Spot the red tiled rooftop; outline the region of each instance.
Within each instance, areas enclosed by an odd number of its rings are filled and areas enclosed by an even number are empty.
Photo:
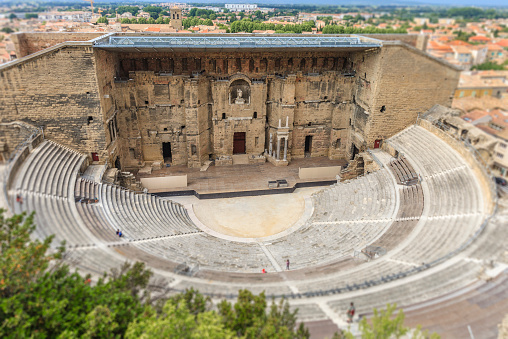
[[[476,42],[490,42],[491,40],[490,38],[483,36],[474,36],[469,38],[469,41]]]

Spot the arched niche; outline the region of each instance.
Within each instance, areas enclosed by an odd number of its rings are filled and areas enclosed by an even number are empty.
[[[250,81],[248,81],[242,77],[238,77],[230,82],[229,91],[229,100],[230,104],[250,104],[250,98],[251,94]]]

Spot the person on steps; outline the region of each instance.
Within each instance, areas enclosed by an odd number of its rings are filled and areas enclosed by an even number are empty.
[[[351,302],[350,306],[347,312],[348,319],[348,323],[350,323],[354,320],[353,319],[355,312],[355,308],[353,302]]]

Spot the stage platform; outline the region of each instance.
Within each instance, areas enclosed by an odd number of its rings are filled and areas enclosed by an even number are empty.
[[[330,160],[324,156],[315,158],[295,159],[288,166],[277,167],[268,162],[261,164],[224,166],[219,167],[212,165],[204,172],[197,168],[188,168],[184,166],[172,166],[152,171],[151,175],[141,174],[136,174],[137,179],[153,177],[159,177],[175,175],[187,175],[188,186],[179,188],[159,190],[151,190],[150,192],[161,196],[194,195],[201,199],[246,196],[270,194],[291,193],[295,188],[334,184],[336,177],[330,177],[308,180],[299,179],[299,168],[338,166],[343,166],[347,165],[347,160]],[[268,181],[280,180],[285,179],[289,185],[285,188],[268,188]]]

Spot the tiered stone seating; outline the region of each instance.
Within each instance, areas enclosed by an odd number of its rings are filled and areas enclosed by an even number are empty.
[[[279,259],[281,266],[285,258],[291,258],[292,263],[292,268],[297,269],[321,265],[332,261],[336,261],[348,257],[352,257],[354,250],[359,250],[369,244],[389,228],[393,221],[380,221],[360,222],[356,223],[352,222],[346,222],[327,224],[320,224],[310,223],[286,237],[271,241],[267,247],[274,257]]]
[[[110,224],[112,232],[119,228],[122,231],[125,237],[130,240],[134,240],[163,237],[201,232],[193,223],[190,219],[186,210],[182,205],[147,194],[138,194],[120,187],[107,184],[101,184],[99,190],[99,203],[103,209],[106,218]],[[96,186],[88,186],[94,188]]]
[[[385,305],[387,301],[403,304],[420,301],[468,284],[478,275],[482,266],[475,260],[458,259],[430,270],[423,266],[443,257],[463,244],[477,231],[485,217],[479,184],[464,159],[445,143],[421,127],[411,127],[388,141],[405,157],[400,163],[387,166],[371,174],[331,186],[312,196],[314,214],[303,226],[286,235],[256,242],[236,242],[217,238],[203,232],[194,225],[183,206],[146,194],[137,194],[119,187],[75,178],[82,157],[50,142],[45,142],[32,152],[19,172],[12,193],[22,192],[25,196],[24,208],[37,211],[37,236],[44,237],[54,233],[60,239],[81,247],[72,248],[72,256],[83,259],[76,264],[86,272],[98,274],[119,264],[123,258],[134,261],[140,260],[173,283],[173,287],[179,292],[190,286],[215,296],[234,295],[240,289],[246,287],[257,293],[265,290],[268,295],[298,296],[297,303],[308,305],[313,302],[303,300],[326,293],[336,299],[326,304],[340,314],[351,300],[347,292],[354,292],[358,312]],[[352,254],[368,245],[380,246],[388,250],[387,254],[369,262],[353,259]],[[422,182],[399,187],[408,177],[418,175],[422,178]],[[291,271],[276,275],[275,270],[282,269],[287,258],[291,260]],[[76,202],[76,198],[98,198],[99,202],[94,204]],[[182,273],[175,274],[182,265],[191,268],[191,278]],[[481,259],[490,255],[477,249],[474,256]],[[418,278],[403,280],[401,275],[420,274]],[[120,239],[113,233],[120,228],[126,237]],[[264,268],[270,273],[266,275],[257,274]]]
[[[399,189],[401,200],[403,203],[401,204],[397,214],[397,219],[406,218],[419,218],[422,214],[424,202],[423,195],[423,191],[421,185],[417,184]]]
[[[414,184],[418,182],[418,175],[404,156],[403,156],[398,159],[393,159],[395,160],[390,161],[389,166],[390,168],[396,176],[397,184],[402,184],[406,185],[409,184]]]
[[[9,191],[13,196],[20,194],[25,202],[22,206],[16,205],[18,213],[21,208],[29,212],[36,210],[35,221],[38,226],[36,230],[36,236],[43,238],[55,234],[55,245],[65,240],[69,246],[82,245],[89,245],[93,243],[90,239],[88,233],[76,222],[73,209],[74,199],[73,194],[74,184],[80,168],[85,160],[85,156],[67,148],[50,141],[44,141],[33,151],[25,161],[14,180],[14,187]]]
[[[273,271],[271,263],[258,244],[252,243],[237,243],[217,238],[204,233],[188,236],[174,237],[151,241],[135,243],[136,247],[163,258],[190,265],[198,265],[203,268],[212,269],[220,268],[221,271],[251,272],[260,272],[264,268],[269,271]]]
[[[343,182],[333,185],[314,196],[314,204],[315,208],[314,221],[341,221],[364,220],[385,220],[392,217],[395,211],[396,202],[395,195],[395,191],[392,179],[386,169],[381,170],[348,182]]]
[[[14,189],[20,193],[29,192],[40,193],[60,197],[68,197],[72,195],[70,189],[74,188],[75,179],[80,167],[85,160],[85,156],[75,151],[50,141],[43,141],[41,145],[34,150],[21,168],[15,179]]]

